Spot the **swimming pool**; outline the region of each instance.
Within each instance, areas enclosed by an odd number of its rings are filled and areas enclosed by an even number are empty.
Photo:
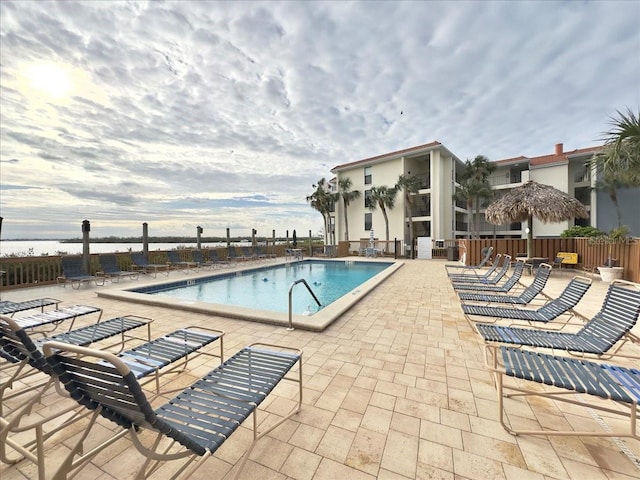
[[[297,327],[321,331],[341,314],[356,303],[401,266],[403,262],[338,260],[305,260],[271,265],[261,265],[217,274],[191,275],[178,281],[155,283],[125,290],[98,292],[99,296],[201,312],[276,324],[288,324],[288,293],[292,283],[299,279],[304,279],[318,298],[322,307],[318,307],[304,285],[297,285],[292,289],[293,324]]]

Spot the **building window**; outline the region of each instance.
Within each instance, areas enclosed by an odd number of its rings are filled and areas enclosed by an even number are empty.
[[[372,226],[372,213],[365,213],[364,217],[365,221],[365,230],[367,231],[371,230]]]
[[[371,167],[365,167],[364,172],[364,184],[366,185],[370,185],[372,182]]]
[[[370,202],[371,190],[365,190],[364,195],[364,204],[365,208],[369,208],[371,204]]]

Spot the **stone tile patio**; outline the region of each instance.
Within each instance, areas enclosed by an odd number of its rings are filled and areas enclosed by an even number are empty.
[[[456,295],[448,282],[442,260],[407,260],[402,268],[323,332],[289,331],[282,327],[123,302],[96,296],[95,290],[119,286],[82,286],[79,291],[55,286],[2,292],[2,299],[13,300],[50,296],[62,299],[64,304],[81,303],[103,307],[105,319],[132,313],[153,318],[154,337],[183,325],[202,325],[225,330],[225,357],[251,342],[262,341],[303,348],[304,404],[302,412],[258,442],[240,477],[244,479],[349,480],[384,479],[636,479],[640,477],[640,442],[630,439],[511,436],[497,422],[497,400],[493,380],[484,365],[482,343],[462,316]],[[617,421],[583,408],[557,404],[549,400],[512,400],[507,401],[508,420],[518,425],[558,426],[599,430]],[[131,478],[142,457],[125,437],[99,454],[76,478],[98,480],[125,480]],[[197,472],[193,479],[229,479],[252,438],[249,420]],[[261,406],[267,411],[258,418],[265,426],[292,407],[297,389],[282,384]],[[53,466],[84,428],[81,421],[54,437],[47,455]],[[607,286],[597,280],[576,310],[590,317],[600,309]],[[0,465],[1,480],[36,478],[35,465],[25,461],[12,466]],[[187,373],[165,379],[166,386],[187,385],[214,366],[192,362]],[[545,291],[555,297],[572,275],[554,273]],[[107,438],[119,429],[103,420],[90,438]],[[180,464],[174,461],[163,466],[154,478],[164,478]],[[44,411],[60,401],[54,392],[44,399]],[[625,350],[640,356],[640,345],[631,345]],[[186,275],[176,270],[170,278]]]

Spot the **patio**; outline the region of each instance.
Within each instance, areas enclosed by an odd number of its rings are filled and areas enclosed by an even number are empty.
[[[239,478],[318,480],[341,479],[540,479],[637,479],[640,475],[640,442],[630,439],[511,436],[497,422],[497,400],[493,380],[484,365],[482,344],[465,320],[444,268],[445,260],[407,260],[405,265],[323,332],[289,331],[283,327],[124,302],[96,296],[96,290],[113,288],[84,285],[78,290],[59,287],[34,288],[2,292],[2,300],[19,300],[48,296],[63,299],[63,305],[81,303],[104,308],[104,320],[118,315],[135,314],[153,318],[152,332],[155,337],[175,329],[179,325],[201,325],[224,330],[225,358],[255,340],[303,348],[304,404],[302,411],[258,443]],[[600,431],[615,420],[587,409],[562,405],[546,400],[507,400],[509,420],[547,426],[559,425]],[[98,480],[130,480],[142,457],[125,437],[99,454],[75,478]],[[193,479],[221,480],[231,478],[235,467],[251,440],[250,422],[245,422],[197,472]],[[263,404],[259,421],[271,422],[289,409],[296,391],[283,384]],[[70,439],[82,432],[82,420],[54,437],[47,459],[53,466],[71,446]],[[575,310],[589,317],[599,310],[608,285],[597,280]],[[34,464],[24,461],[14,466],[0,464],[0,475],[3,480],[31,479],[37,477]],[[188,373],[164,379],[172,387],[189,384],[214,366],[192,363]],[[555,297],[572,277],[568,274],[552,275],[544,291]],[[102,420],[95,436],[107,437],[119,427]],[[178,462],[165,463],[154,478],[164,478],[176,469]],[[55,393],[45,396],[44,411],[60,398]],[[625,346],[623,352],[640,355],[640,345]],[[185,274],[173,271],[171,278]],[[525,276],[523,282],[530,282],[533,277]],[[640,334],[637,324],[633,333]]]

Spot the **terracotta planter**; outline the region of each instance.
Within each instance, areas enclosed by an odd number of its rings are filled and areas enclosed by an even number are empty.
[[[622,279],[623,275],[624,269],[623,267],[606,267],[600,266],[602,267],[598,267],[602,281],[605,282],[610,283],[617,279]]]

